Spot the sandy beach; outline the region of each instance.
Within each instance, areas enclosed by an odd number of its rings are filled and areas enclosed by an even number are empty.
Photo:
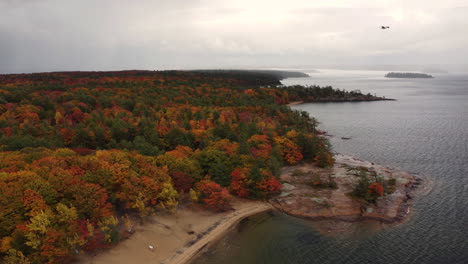
[[[217,213],[197,208],[193,209],[188,208],[180,210],[173,214],[157,215],[150,217],[146,223],[137,227],[134,234],[111,249],[105,250],[95,255],[82,255],[77,262],[77,264],[125,264],[129,263],[136,264],[150,263],[179,264],[188,263],[196,257],[201,250],[220,239],[243,219],[249,216],[273,209],[270,204],[264,202],[235,199],[232,203],[234,210],[222,213]],[[149,250],[149,245],[153,246],[155,250]]]

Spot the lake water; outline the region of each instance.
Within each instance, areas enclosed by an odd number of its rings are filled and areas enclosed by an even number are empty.
[[[359,158],[417,173],[431,183],[432,188],[428,193],[414,201],[410,218],[404,224],[376,230],[375,223],[362,223],[348,224],[346,232],[327,234],[330,223],[311,222],[276,213],[260,215],[240,225],[238,232],[226,238],[195,263],[266,263],[270,264],[285,263],[468,263],[468,75],[456,74],[435,75],[435,79],[389,79],[381,77],[387,72],[375,71],[356,71],[320,70],[319,74],[310,72],[311,78],[297,78],[283,80],[284,85],[300,84],[307,85],[330,85],[336,88],[361,91],[397,99],[393,101],[350,103],[325,103],[297,105],[293,108],[307,111],[322,123],[318,127],[335,136],[331,140],[335,152],[353,155]],[[351,140],[342,140],[341,137],[351,137]]]

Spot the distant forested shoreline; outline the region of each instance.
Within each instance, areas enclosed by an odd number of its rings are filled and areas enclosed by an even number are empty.
[[[421,73],[403,72],[389,72],[391,73],[387,73],[384,77],[389,78],[433,78],[433,76],[428,74]]]
[[[274,78],[279,81],[286,78],[290,78],[311,77],[307,74],[302,72],[295,71],[273,70],[230,70],[217,69],[213,70],[192,70],[192,72],[203,73],[222,75],[229,77],[238,76],[244,78],[252,77],[253,78]],[[273,84],[279,84],[281,83],[275,82],[270,83]]]

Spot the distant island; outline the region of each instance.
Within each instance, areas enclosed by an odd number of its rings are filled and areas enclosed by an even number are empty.
[[[387,73],[384,77],[389,78],[433,78],[433,76],[428,74],[420,73],[402,72],[389,72],[391,73]]]

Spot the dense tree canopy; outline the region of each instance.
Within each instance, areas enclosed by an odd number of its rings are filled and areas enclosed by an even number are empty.
[[[0,255],[6,263],[64,263],[76,252],[104,247],[118,241],[122,235],[122,217],[129,213],[137,214],[143,219],[154,212],[155,208],[174,209],[180,199],[190,193],[193,199],[215,210],[229,210],[230,193],[240,197],[258,199],[267,198],[280,192],[279,168],[306,160],[325,167],[332,164],[328,143],[315,132],[316,121],[304,112],[293,111],[284,105],[302,95],[299,88],[259,87],[271,81],[263,75],[259,80],[253,74],[248,76],[213,73],[179,72],[124,71],[120,72],[72,72],[10,75],[0,75]]]

